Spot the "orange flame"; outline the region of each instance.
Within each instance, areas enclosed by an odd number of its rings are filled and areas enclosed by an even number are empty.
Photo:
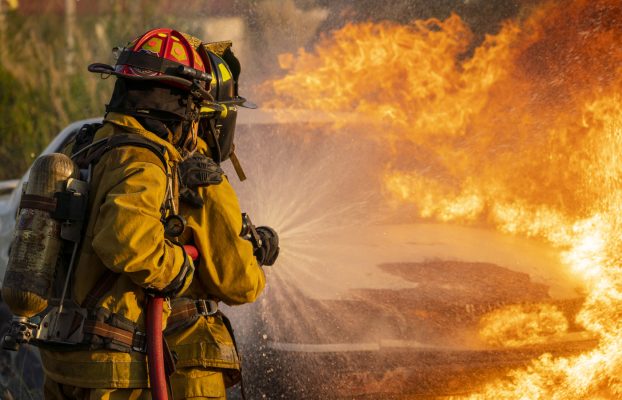
[[[491,312],[483,316],[480,322],[479,334],[485,343],[495,346],[514,347],[544,343],[553,337],[558,336],[566,332],[568,328],[568,323],[563,313],[554,306],[547,304],[527,305],[529,306],[512,305]]]
[[[349,25],[322,40],[312,53],[301,49],[296,56],[282,56],[282,65],[288,69],[287,76],[273,82],[274,97],[269,106],[319,110],[326,113],[355,112],[365,115],[370,122],[369,137],[384,143],[393,160],[385,166],[385,187],[394,199],[416,205],[420,217],[460,223],[487,223],[505,233],[541,238],[563,250],[563,258],[572,273],[583,279],[589,294],[577,321],[601,339],[597,349],[575,357],[555,358],[545,354],[525,370],[514,371],[506,380],[491,383],[472,398],[576,399],[622,397],[622,264],[622,218],[622,69],[622,4],[616,0],[576,0],[562,5],[553,1],[531,11],[523,20],[506,22],[498,34],[486,36],[483,43],[472,49],[473,34],[456,14],[443,21],[433,19],[402,25],[389,22]]]

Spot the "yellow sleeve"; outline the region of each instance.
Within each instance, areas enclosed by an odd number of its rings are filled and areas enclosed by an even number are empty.
[[[265,285],[265,274],[254,257],[252,244],[239,236],[242,226],[242,217],[236,194],[225,177],[222,183],[198,189],[199,194],[206,204],[200,209],[185,208],[188,227],[192,230],[194,242],[200,254],[200,260],[196,267],[195,274],[210,294],[230,305],[247,303],[255,301],[262,291]]]
[[[166,194],[166,176],[161,166],[148,162],[140,162],[135,159],[121,158],[121,163],[117,167],[107,170],[100,182],[107,190],[105,198],[100,207],[94,226],[92,246],[96,254],[108,268],[115,272],[125,274],[136,284],[142,287],[163,290],[177,277],[184,263],[184,253],[181,247],[173,244],[165,238],[160,209]]]

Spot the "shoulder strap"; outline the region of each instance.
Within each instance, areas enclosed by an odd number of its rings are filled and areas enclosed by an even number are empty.
[[[95,135],[97,131],[103,126],[103,123],[93,123],[89,124],[85,124],[81,127],[76,135],[74,143],[72,150],[72,154],[76,153],[84,147],[92,143]]]
[[[80,160],[86,156],[86,151],[83,151],[92,144],[96,133],[103,125],[103,123],[94,123],[90,124],[86,124],[81,127],[75,137],[73,146],[71,152],[72,157],[77,164],[80,165],[82,164],[82,160]],[[75,154],[77,157],[73,158]]]
[[[100,141],[93,142],[81,148],[76,152],[71,153],[76,156],[75,160],[81,168],[86,168],[90,164],[94,164],[98,162],[105,153],[115,148],[126,146],[133,146],[147,149],[154,153],[161,161],[166,171],[167,168],[166,151],[165,147],[139,135],[138,134],[127,134],[115,135]],[[90,151],[85,151],[90,149]]]

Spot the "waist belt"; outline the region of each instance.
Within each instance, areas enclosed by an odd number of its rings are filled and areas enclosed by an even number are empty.
[[[131,350],[139,352],[146,353],[146,334],[137,330],[132,332],[124,329],[113,326],[104,322],[98,321],[88,320],[84,322],[83,332],[87,334],[96,335],[104,339],[107,339],[118,342],[123,346],[128,346]]]
[[[67,307],[60,315],[58,307],[54,307],[44,316],[37,335],[37,345],[60,351],[73,351],[83,349],[105,349],[126,352],[137,352],[146,353],[146,334],[138,330],[136,323],[118,314],[112,313],[108,310],[101,308],[87,317],[87,311],[82,308],[75,308]],[[49,322],[54,320],[54,326]]]
[[[172,301],[171,306],[171,313],[167,321],[167,327],[164,333],[168,335],[175,331],[189,326],[195,322],[199,317],[216,315],[218,312],[218,305],[217,301],[209,299],[201,299],[177,298]]]
[[[146,333],[139,331],[136,324],[120,315],[113,313],[102,308],[96,308],[99,301],[113,286],[120,275],[109,270],[105,270],[91,290],[88,293],[81,305],[84,309],[96,311],[88,319],[84,321],[83,331],[86,335],[84,342],[92,348],[101,348],[126,352],[136,351],[137,352],[146,353]]]
[[[92,338],[98,337],[104,340],[103,348],[108,349],[127,352],[135,351],[136,352],[147,353],[147,338],[146,334],[135,329],[132,331],[115,326],[101,321],[88,320],[84,322],[83,332],[90,335],[91,340],[85,342],[90,343],[91,347],[97,344]],[[167,377],[171,375],[176,371],[174,358],[165,339],[163,343],[165,369]],[[115,322],[115,313],[111,321]]]

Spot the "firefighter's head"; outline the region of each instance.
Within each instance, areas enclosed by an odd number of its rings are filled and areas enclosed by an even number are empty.
[[[118,112],[134,116],[148,129],[170,141],[184,153],[191,153],[196,146],[196,138],[201,105],[212,102],[211,87],[212,72],[209,55],[202,48],[199,41],[186,34],[170,29],[153,29],[138,37],[123,48],[116,48],[114,52],[117,60],[115,66],[97,63],[89,65],[89,71],[98,73],[114,75],[118,77],[107,111]]]
[[[256,108],[256,106],[238,95],[238,81],[241,70],[240,63],[231,50],[232,42],[227,42],[206,43],[202,45],[208,55],[210,62],[211,80],[210,95],[215,99],[213,103],[204,103],[201,109],[200,135],[206,140],[211,151],[212,156],[216,162],[222,162],[230,157],[234,149],[234,136],[238,107]]]
[[[214,158],[218,162],[226,160],[233,151],[233,142],[238,107],[256,107],[238,95],[238,80],[241,70],[239,62],[231,50],[231,42],[204,43],[195,37],[170,29],[153,29],[140,36],[123,48],[114,50],[117,61],[115,66],[98,63],[89,65],[89,71],[98,73],[116,75],[118,79],[107,111],[116,111],[135,116],[150,130],[163,136],[168,133],[168,139],[186,153],[191,153],[196,146],[197,130],[201,119],[201,131],[209,145]]]

